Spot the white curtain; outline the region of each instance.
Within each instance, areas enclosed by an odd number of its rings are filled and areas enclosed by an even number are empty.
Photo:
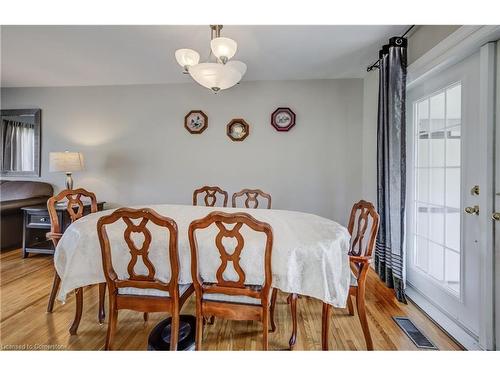
[[[27,123],[3,119],[2,130],[4,132],[3,141],[3,169],[7,171],[35,171],[34,159],[35,133],[34,124]]]

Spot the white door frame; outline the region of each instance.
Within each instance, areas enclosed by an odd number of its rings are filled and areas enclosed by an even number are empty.
[[[495,130],[495,98],[496,42],[489,42],[480,48],[480,127],[485,133],[480,135],[486,147],[486,153],[482,153],[487,159],[483,161],[486,168],[487,185],[483,189],[483,194],[479,196],[480,201],[479,205],[485,214],[479,217],[482,238],[486,238],[485,245],[481,247],[482,257],[481,255],[482,267],[480,317],[481,315],[479,342],[484,349],[495,349],[495,336],[494,332],[495,324],[494,316],[495,312],[495,301],[494,266],[495,260],[494,225],[491,216],[494,211],[495,191],[495,182],[494,178],[495,168],[495,142],[494,138]]]
[[[494,157],[495,113],[495,73],[496,43],[489,43],[500,39],[500,26],[463,26],[457,30],[409,66],[407,85],[408,89],[412,88],[430,74],[434,74],[451,66],[468,56],[480,50],[480,120],[482,129],[486,129],[481,138],[487,149],[482,165],[486,166],[488,178],[487,186],[481,187],[480,214],[481,237],[487,239],[481,247],[481,265],[482,271],[480,305],[480,330],[478,343],[467,333],[449,319],[415,290],[408,285],[407,295],[424,308],[430,316],[442,321],[443,328],[453,335],[466,349],[495,349],[495,301],[494,274],[495,250],[493,226],[491,216],[494,207],[495,189],[493,176],[495,169]],[[409,146],[409,153],[413,146]],[[408,183],[408,188],[413,185]]]
[[[495,180],[496,178],[495,184],[496,188],[494,192],[495,196],[494,203],[496,212],[500,212],[500,196],[495,194],[500,191],[500,40],[496,44],[496,76],[496,114],[495,147],[496,151],[495,160]],[[495,325],[496,337],[495,344],[497,350],[500,350],[500,223],[495,223],[494,228],[495,267],[495,277],[494,281],[496,286],[495,291],[495,302],[494,306],[495,310]]]

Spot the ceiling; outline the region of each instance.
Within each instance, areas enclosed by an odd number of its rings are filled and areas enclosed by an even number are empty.
[[[191,48],[199,51],[202,61],[208,57],[210,36],[209,26],[1,26],[1,87],[78,86],[173,83],[193,82],[189,76],[183,75],[175,60],[174,53],[177,48]],[[408,25],[373,25],[369,26],[224,26],[221,34],[237,41],[238,49],[235,59],[244,61],[248,67],[244,80],[281,80],[347,78],[362,78],[365,74],[367,65],[375,60],[380,46],[386,43],[389,37],[400,35],[407,29]]]

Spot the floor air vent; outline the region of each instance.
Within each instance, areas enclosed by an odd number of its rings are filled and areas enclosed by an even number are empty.
[[[437,350],[438,348],[421,332],[409,318],[405,317],[393,317],[394,320],[398,325],[406,334],[418,348],[425,349],[432,349]]]

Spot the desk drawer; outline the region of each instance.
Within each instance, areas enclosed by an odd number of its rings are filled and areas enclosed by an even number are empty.
[[[28,219],[28,226],[34,226],[38,227],[43,226],[50,227],[50,218],[48,214],[29,214]]]

